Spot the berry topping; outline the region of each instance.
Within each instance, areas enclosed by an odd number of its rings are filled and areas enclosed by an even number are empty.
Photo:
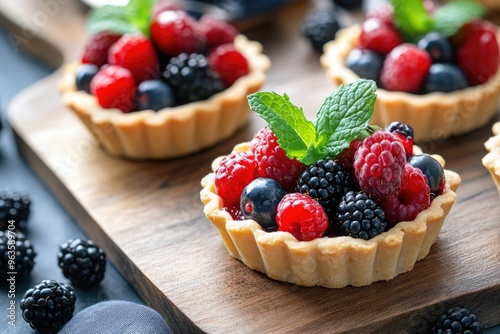
[[[175,97],[173,89],[169,85],[162,81],[158,80],[146,80],[139,84],[137,91],[137,105],[139,110],[144,110],[149,109],[157,111],[164,108],[170,107],[174,107],[176,103]]]
[[[295,158],[291,159],[286,156],[286,152],[279,146],[277,136],[267,127],[260,130],[255,135],[252,140],[251,149],[255,155],[255,159],[258,164],[258,170],[259,176],[274,179],[280,183],[287,192],[293,191],[295,189],[297,178],[304,170],[307,167]]]
[[[484,83],[496,73],[500,59],[500,53],[497,38],[497,31],[495,27],[486,23],[478,23],[471,26],[470,31],[463,42],[458,48],[457,53],[458,63],[459,67],[463,70],[468,80],[471,85],[476,85]]]
[[[364,192],[349,191],[342,198],[338,207],[338,212],[336,216],[336,224],[341,226],[336,229],[341,231],[346,235],[367,240],[372,238],[384,232],[387,225],[385,218],[385,214],[382,208]]]
[[[278,204],[286,194],[285,190],[281,186],[277,181],[267,178],[257,178],[245,187],[241,195],[240,206],[243,216],[254,220],[267,231],[273,231],[277,230],[277,225],[275,219]]]
[[[360,148],[356,151],[354,163],[355,174],[360,186],[362,190],[370,194],[374,198],[378,200],[396,193],[400,186],[404,168],[406,161],[406,156],[403,145],[399,141],[392,133],[385,131],[375,131],[372,135],[366,138],[363,142]]]
[[[387,25],[391,26],[393,25],[394,13],[392,5],[388,3],[385,3],[380,5],[376,8],[374,10],[370,11],[366,14],[366,19],[374,18]]]
[[[279,202],[277,209],[276,221],[278,225],[278,230],[291,233],[298,241],[309,241],[317,238],[322,237],[328,226],[329,222],[328,217],[322,206],[316,201],[307,195],[298,193],[289,193]]]
[[[344,149],[337,157],[337,161],[340,166],[349,172],[354,179],[355,179],[354,163],[354,157],[355,153],[362,143],[363,142],[358,139],[354,139],[354,140],[350,142],[349,147]]]
[[[9,226],[9,221],[14,221],[14,226],[18,229],[22,229],[26,228],[27,223],[30,213],[31,200],[28,193],[10,190],[2,190],[0,193],[0,230],[6,230]]]
[[[407,159],[413,155],[413,149],[414,143],[413,139],[414,135],[413,128],[406,124],[395,121],[385,128],[385,130],[394,134],[398,140],[402,143],[405,150],[406,155]]]
[[[403,42],[398,31],[393,27],[375,18],[369,18],[362,23],[360,41],[360,47],[372,50],[380,53],[384,55],[388,54],[388,53]]]
[[[148,38],[139,33],[133,34],[125,34],[115,43],[110,47],[108,58],[108,63],[112,65],[117,65],[129,69],[133,76],[136,83],[139,83],[145,80],[150,79],[156,76],[158,71],[158,61],[154,47]]]
[[[230,44],[224,44],[217,47],[209,54],[208,61],[211,69],[218,73],[224,83],[227,87],[231,86],[237,79],[249,73],[249,65],[246,59],[234,46],[231,42]]]
[[[440,316],[435,324],[432,328],[432,334],[455,334],[462,333],[475,334],[479,334],[483,333],[484,326],[476,314],[471,313],[468,309],[460,307],[455,307],[448,309],[446,313]]]
[[[90,93],[90,84],[93,78],[97,73],[99,71],[99,67],[93,64],[82,64],[77,68],[75,82],[77,90],[82,90],[88,93]]]
[[[163,73],[164,78],[175,90],[177,101],[181,104],[204,100],[217,93],[223,91],[225,87],[219,75],[210,68],[207,58],[202,54],[193,53],[193,54],[182,53],[172,58]]]
[[[427,183],[427,179],[421,170],[407,163],[404,167],[404,173],[401,179],[401,185],[397,192],[387,197],[381,198],[381,205],[385,212],[387,221],[393,224],[403,221],[413,221],[420,212],[429,207],[430,203],[430,189]]]
[[[135,109],[135,105],[134,100],[137,87],[132,74],[128,69],[114,65],[104,65],[91,81],[91,91],[93,95],[95,95],[100,105],[104,108],[117,108],[126,113],[131,112]]]
[[[0,231],[0,278],[4,283],[15,271],[16,280],[19,280],[29,275],[35,264],[34,259],[36,254],[30,241],[26,237],[25,235],[19,232],[14,232],[10,231]]]
[[[314,50],[322,54],[324,44],[335,39],[335,35],[341,27],[339,21],[337,12],[332,8],[317,8],[308,13],[302,24],[301,29],[302,34],[309,40]]]
[[[431,195],[435,197],[436,196],[441,195],[444,188],[445,182],[445,177],[443,168],[439,162],[431,156],[425,154],[412,156],[408,159],[408,163],[413,166],[421,170],[426,177],[427,177],[427,181],[430,188]]]
[[[220,45],[229,43],[233,43],[234,39],[238,34],[237,28],[228,22],[209,15],[203,15],[198,22],[201,31],[204,35],[207,42],[208,48],[214,48]]]
[[[178,11],[168,10],[160,13],[154,17],[151,26],[151,38],[160,51],[169,56],[175,56],[181,53],[190,53],[201,52],[205,45],[205,37],[199,28],[196,21],[184,11]]]
[[[427,51],[431,57],[431,58],[434,63],[451,62],[453,59],[453,51],[452,46],[449,40],[442,35],[435,32],[431,32],[426,35],[418,41],[418,47],[423,50]]]
[[[445,92],[449,92],[465,88],[468,86],[468,81],[464,74],[460,68],[453,64],[443,63],[432,64],[429,71],[424,83],[423,89],[424,93],[428,93],[438,91]]]
[[[381,83],[383,88],[392,91],[401,91],[410,93],[414,93],[418,92],[425,78],[432,63],[430,56],[426,51],[419,49],[415,44],[405,43],[394,48],[387,56],[384,62],[381,74]]]
[[[72,239],[60,245],[58,254],[57,255],[58,265],[62,270],[64,277],[68,278],[71,282],[77,286],[82,287],[92,286],[97,284],[103,280],[105,274],[106,264],[106,256],[103,250],[97,246],[90,240],[86,241],[79,238],[75,239]]]
[[[86,43],[84,47],[84,51],[81,60],[81,62],[85,64],[93,64],[99,67],[107,63],[108,59],[108,50],[114,43],[120,39],[121,35],[113,32],[105,31],[101,31],[90,36]]]
[[[379,81],[380,75],[384,60],[383,56],[380,53],[366,49],[354,48],[349,54],[346,59],[346,66],[349,68],[360,77],[363,78],[373,80],[377,82]]]
[[[345,170],[334,160],[318,160],[314,165],[309,165],[306,169],[300,176],[297,182],[297,192],[307,194],[312,198],[318,201],[323,207],[330,218],[333,218],[340,200],[345,193],[353,188],[353,181],[350,173]]]
[[[218,195],[222,198],[224,206],[228,208],[233,207],[240,208],[240,197],[245,187],[251,182],[258,177],[257,164],[253,157],[245,153],[233,153],[223,158],[215,172],[215,184]]]
[[[73,288],[69,285],[52,280],[43,280],[42,282],[27,290],[20,302],[20,306],[24,320],[29,323],[30,327],[42,333],[55,333],[72,318],[77,297]]]

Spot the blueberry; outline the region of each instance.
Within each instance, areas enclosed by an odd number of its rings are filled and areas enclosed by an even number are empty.
[[[137,91],[137,101],[138,109],[141,110],[149,109],[157,111],[163,108],[169,107],[173,107],[176,105],[175,96],[172,88],[166,83],[162,81],[158,80],[146,80],[139,84]]]
[[[93,64],[82,64],[77,68],[75,82],[78,90],[82,90],[90,94],[90,85],[91,81],[95,75],[99,71],[99,67]]]
[[[466,88],[468,86],[468,82],[463,72],[455,65],[451,64],[432,64],[424,83],[424,92],[429,93],[437,91],[445,92],[449,92]]]
[[[444,171],[440,163],[435,159],[428,155],[422,154],[424,155],[414,155],[408,159],[408,163],[413,166],[420,169],[427,178],[430,189],[431,194],[436,196],[441,194],[445,183],[445,178]]]
[[[257,178],[245,187],[241,195],[240,205],[241,211],[244,217],[253,219],[258,223],[267,231],[273,231],[277,230],[277,225],[275,219],[277,206],[281,200],[286,194],[286,192],[280,184],[273,179],[267,178]]]
[[[333,0],[334,3],[348,10],[359,9],[362,5],[363,4],[363,0]]]
[[[349,54],[346,59],[346,66],[356,73],[359,77],[373,80],[378,82],[380,78],[380,74],[384,60],[383,56],[377,52],[365,49],[361,49],[355,48]]]
[[[301,27],[302,34],[310,41],[312,46],[317,52],[322,53],[324,45],[328,42],[335,39],[336,32],[341,28],[338,18],[338,15],[333,8],[317,8],[308,13]]]
[[[426,35],[418,41],[418,47],[423,50],[427,51],[431,57],[434,63],[447,62],[451,62],[453,58],[453,50],[450,41],[440,34],[435,32],[431,32]]]

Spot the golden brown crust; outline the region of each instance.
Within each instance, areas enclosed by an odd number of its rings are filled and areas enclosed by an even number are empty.
[[[201,181],[203,188],[200,193],[201,201],[205,204],[204,213],[217,229],[230,255],[240,260],[249,267],[264,273],[274,279],[305,286],[317,285],[332,288],[340,288],[348,285],[357,286],[364,286],[376,281],[392,279],[399,274],[411,270],[416,262],[424,258],[429,252],[431,246],[436,242],[445,218],[455,201],[455,192],[461,182],[460,175],[445,169],[446,184],[442,195],[435,198],[429,208],[421,212],[414,221],[398,223],[395,227],[367,241],[349,237],[321,238],[306,242],[297,240],[288,232],[265,232],[258,223],[252,220],[234,221],[224,209],[222,199],[216,194],[214,173],[207,174]],[[249,143],[244,143],[235,147],[235,151],[245,151],[249,149]],[[220,159],[216,159],[212,166],[214,171]]]
[[[132,159],[162,159],[183,156],[211,146],[229,137],[247,122],[250,111],[246,96],[257,91],[264,83],[270,64],[269,58],[262,54],[262,46],[258,42],[250,41],[243,35],[238,35],[235,40],[235,46],[248,60],[251,72],[237,80],[232,86],[204,101],[196,102],[173,108],[166,108],[156,112],[147,110],[126,114],[117,109],[104,109],[99,106],[95,97],[84,92],[76,90],[74,82],[75,72],[78,63],[68,64],[65,69],[63,77],[60,83],[60,89],[64,102],[80,119],[109,154]]]
[[[500,194],[500,122],[498,122],[493,125],[492,131],[494,135],[488,139],[485,143],[485,147],[489,152],[482,158],[482,163],[485,167],[490,173],[493,180]]]
[[[466,133],[484,126],[491,120],[498,110],[498,102],[500,95],[500,68],[491,79],[484,84],[449,93],[436,92],[423,95],[419,95],[400,92],[392,92],[382,89],[377,89],[377,97],[372,124],[385,127],[395,120],[413,126],[416,141],[438,141],[452,136]],[[325,44],[324,53],[321,58],[321,62],[329,77],[335,85],[346,84],[360,79],[355,73],[345,66],[345,61],[350,51],[357,46],[361,29],[358,24],[338,32],[335,40]]]

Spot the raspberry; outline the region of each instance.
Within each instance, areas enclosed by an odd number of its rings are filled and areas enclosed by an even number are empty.
[[[393,24],[393,17],[394,13],[392,5],[388,3],[386,3],[379,6],[374,10],[367,13],[366,18],[367,19],[371,18],[375,18],[387,25],[392,26]]]
[[[362,143],[360,140],[356,139],[352,141],[351,141],[350,145],[347,149],[346,147],[342,152],[341,151],[337,157],[337,161],[342,168],[350,173],[352,177],[355,177],[354,164],[354,157],[355,153]]]
[[[204,35],[206,39],[209,48],[214,48],[218,46],[223,44],[232,43],[234,39],[239,32],[237,28],[228,22],[214,17],[209,15],[203,15],[198,22],[201,31]]]
[[[457,50],[457,59],[459,67],[462,69],[471,85],[476,85],[481,84],[489,80],[497,71],[500,59],[500,52],[497,39],[497,32],[495,28],[489,24],[484,24],[478,23],[474,26],[468,29],[472,30]]]
[[[112,32],[106,31],[102,31],[95,34],[91,35],[85,44],[84,49],[83,55],[80,61],[85,64],[93,64],[99,67],[107,63],[108,59],[108,50],[114,43],[120,39],[121,35]]]
[[[278,205],[277,210],[276,221],[278,225],[278,230],[291,233],[298,241],[309,241],[317,238],[322,237],[328,226],[329,222],[327,214],[321,205],[316,201],[307,195],[298,193],[290,193],[285,195]]]
[[[336,216],[336,224],[340,224],[339,229],[343,231],[345,235],[366,240],[368,240],[384,232],[387,225],[385,218],[385,213],[378,203],[369,197],[366,193],[362,192],[349,191],[342,198],[338,207],[338,212]]]
[[[377,131],[364,140],[360,148],[356,151],[354,163],[355,173],[361,189],[369,194],[374,198],[378,200],[396,193],[400,186],[406,160],[406,158],[403,146],[392,133],[385,131]]]
[[[174,2],[170,0],[159,0],[161,1],[156,1],[154,5],[153,4],[152,15],[153,19],[155,17],[162,12],[170,10],[182,10],[182,8],[179,4]]]
[[[414,135],[413,128],[406,124],[395,121],[385,128],[385,130],[394,134],[398,140],[402,143],[405,150],[406,156],[408,160],[413,154],[413,149],[414,143],[413,139]]]
[[[381,205],[385,212],[387,221],[394,224],[403,221],[413,221],[421,211],[429,207],[430,203],[430,190],[426,177],[419,168],[414,167],[407,163],[404,167],[404,173],[401,182],[401,186],[398,192],[382,199],[381,200]]]
[[[205,37],[199,28],[196,21],[184,11],[163,11],[153,18],[153,22],[151,26],[151,38],[160,51],[169,56],[176,56],[182,53],[188,53],[201,52],[205,45]]]
[[[375,18],[371,18],[364,21],[361,28],[360,43],[361,48],[365,48],[374,51],[376,51],[384,55],[388,54],[389,52],[402,43],[402,39],[398,31],[394,27],[390,26]]]
[[[258,164],[258,170],[259,176],[274,179],[280,183],[287,192],[292,192],[294,189],[299,176],[305,169],[307,167],[295,158],[291,159],[287,157],[285,152],[279,145],[276,135],[267,127],[265,127],[257,132],[251,142],[251,150],[254,152],[255,158]]]
[[[121,66],[130,70],[136,83],[138,84],[143,81],[157,76],[158,72],[158,59],[156,55],[154,47],[148,38],[139,33],[133,34],[124,34],[116,43],[112,45],[109,51],[108,64]]]
[[[208,59],[210,68],[217,72],[227,87],[231,86],[237,79],[249,73],[249,67],[248,62],[244,56],[233,46],[235,45],[231,43],[219,46],[209,54]]]
[[[113,65],[104,65],[98,73],[94,77],[91,82],[91,91],[93,95],[95,95],[100,105],[104,108],[117,108],[126,113],[133,111],[135,107],[134,101],[136,90],[136,85],[132,74],[129,70],[119,66]]]
[[[419,91],[432,63],[430,56],[426,51],[419,49],[416,45],[408,43],[404,43],[393,49],[386,57],[381,73],[381,83],[383,88],[392,91],[401,91],[411,93],[415,93]]]
[[[251,182],[258,177],[257,164],[252,155],[241,152],[239,153],[233,153],[224,157],[215,172],[215,185],[218,195],[222,198],[224,206],[228,208],[234,207],[239,208],[240,206],[240,197],[245,187]]]

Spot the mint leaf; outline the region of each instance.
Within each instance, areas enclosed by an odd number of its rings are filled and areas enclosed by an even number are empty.
[[[302,109],[293,105],[286,94],[282,96],[274,92],[258,92],[248,96],[250,108],[266,121],[269,125],[270,129],[274,132],[278,139],[278,143],[287,154],[289,158],[296,158],[301,161],[307,153],[309,147],[314,144],[316,133],[313,123],[306,119]]]
[[[434,26],[434,22],[433,18],[429,16],[423,5],[422,0],[391,0],[394,10],[394,22],[402,33],[406,40],[411,40],[416,36],[425,34],[431,31]]]
[[[317,137],[315,145],[321,151],[319,155],[323,157],[335,157],[366,129],[373,115],[377,87],[374,81],[370,80],[358,80],[345,86],[341,86],[331,95],[326,100],[319,110],[315,122]]]
[[[146,36],[149,36],[151,21],[152,9],[156,0],[130,0],[127,7],[128,10],[129,20],[136,28]]]
[[[129,21],[129,12],[126,6],[117,6],[107,5],[93,8],[89,13],[87,21],[87,30],[91,35],[100,31],[111,31],[119,34],[123,34],[137,31],[137,28]]]
[[[437,9],[434,14],[435,24],[434,30],[442,34],[446,37],[450,36],[456,33],[464,23],[482,17],[486,12],[484,7],[480,4],[473,1],[462,0],[460,1],[455,1],[448,3]]]

